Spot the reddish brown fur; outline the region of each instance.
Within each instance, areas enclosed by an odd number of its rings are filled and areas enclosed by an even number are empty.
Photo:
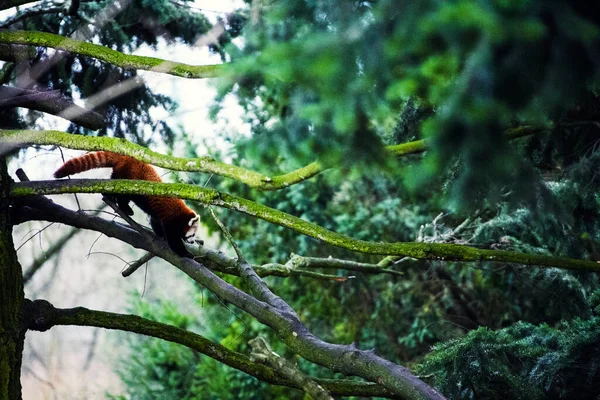
[[[111,179],[137,179],[158,182],[162,182],[161,178],[152,166],[132,157],[110,152],[101,151],[88,154],[69,160],[54,173],[55,178],[59,178],[97,168],[112,167]],[[130,199],[137,205],[153,219],[159,220],[163,228],[156,227],[156,222],[152,223],[153,228],[159,236],[165,236],[169,240],[168,234],[176,234],[182,239],[189,228],[188,222],[197,215],[191,210],[180,198],[136,195],[117,195],[127,204]],[[120,200],[118,205],[123,206]]]

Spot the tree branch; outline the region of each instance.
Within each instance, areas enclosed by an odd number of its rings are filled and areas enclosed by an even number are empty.
[[[0,98],[3,102],[0,107],[22,107],[39,111],[58,116],[88,129],[97,130],[105,126],[104,116],[96,112],[85,109],[76,105],[71,100],[64,98],[61,94],[56,95],[56,91],[42,92],[6,86],[0,86]],[[2,147],[3,140],[0,140],[0,147]],[[68,114],[64,112],[68,110]]]
[[[410,154],[418,154],[426,151],[429,147],[426,140],[422,139],[416,141],[394,145],[386,146],[386,150],[397,156],[402,156]],[[535,134],[543,132],[552,129],[549,127],[525,126],[517,126],[519,127],[510,128],[505,131],[506,140],[511,140]]]
[[[0,31],[0,43],[25,45],[43,47],[48,47],[94,58],[125,69],[153,71],[188,78],[211,78],[219,76],[224,68],[223,64],[195,66],[152,57],[129,55],[93,43],[74,40],[67,37],[49,33],[36,31]]]
[[[483,262],[500,262],[594,272],[600,271],[600,263],[589,261],[535,254],[527,254],[510,251],[481,249],[459,244],[443,243],[416,243],[412,242],[378,243],[355,239],[326,229],[318,225],[301,219],[281,211],[264,206],[238,196],[217,191],[213,189],[184,184],[173,184],[131,180],[102,180],[73,179],[66,181],[43,181],[15,183],[11,190],[11,196],[18,196],[76,193],[138,194],[160,196],[171,196],[198,201],[206,205],[213,205],[230,209],[288,228],[331,245],[353,251],[368,254],[400,256],[440,261]]]
[[[269,345],[263,337],[257,337],[247,342],[252,349],[251,360],[268,365],[295,384],[302,388],[304,392],[314,399],[319,400],[334,400],[329,392],[311,378],[305,374],[296,366],[272,351]]]
[[[14,24],[25,19],[29,18],[33,16],[56,13],[57,14],[65,10],[63,7],[47,7],[42,6],[42,8],[35,8],[33,7],[25,10],[17,14],[6,20],[0,24],[0,29],[5,29]]]
[[[262,265],[254,265],[253,268],[260,277],[275,276],[281,277],[298,276],[304,276],[323,280],[336,281],[346,281],[348,278],[340,276],[317,273],[305,270],[297,269],[287,263],[285,264],[270,263]],[[226,255],[221,251],[211,249],[204,246],[200,246],[195,253],[209,269],[231,275],[240,276],[239,269],[237,266],[237,260]]]
[[[21,5],[35,2],[36,0],[3,0],[1,1],[0,2],[0,10],[4,10],[9,8],[16,7]]]
[[[326,258],[308,257],[292,254],[291,258],[286,264],[290,264],[294,269],[299,268],[315,268],[336,269],[340,269],[361,272],[369,274],[376,274],[385,273],[395,275],[402,276],[403,272],[394,270],[375,264],[363,263],[347,260],[332,258]]]
[[[328,169],[319,162],[314,162],[306,166],[282,175],[274,176],[269,176],[237,166],[224,163],[215,160],[211,157],[191,158],[180,158],[162,155],[151,150],[122,139],[103,137],[81,137],[64,132],[49,130],[45,131],[33,130],[0,130],[0,145],[19,147],[25,147],[33,144],[42,145],[58,145],[72,149],[92,151],[104,150],[131,156],[147,163],[173,170],[191,172],[201,172],[213,174],[236,180],[256,189],[268,191],[282,189],[309,179]],[[425,140],[410,142],[383,148],[394,156],[404,156],[410,154],[418,154],[424,152],[427,148]],[[512,140],[517,138],[541,132],[546,128],[525,126],[507,130],[507,138]]]
[[[68,233],[64,235],[50,246],[43,254],[36,258],[24,272],[23,277],[24,284],[27,284],[31,279],[46,262],[56,255],[73,236],[80,232],[78,229],[71,229]]]
[[[244,354],[236,352],[209,340],[202,336],[180,328],[146,319],[138,316],[92,310],[81,307],[66,309],[55,308],[52,304],[44,300],[26,300],[25,309],[25,322],[27,329],[38,331],[45,331],[55,326],[88,326],[130,332],[161,339],[186,346],[231,367],[244,372],[262,381],[272,384],[302,389],[298,384],[280,375],[270,367],[254,362]],[[326,387],[333,383],[333,393],[342,396],[376,396],[389,397],[389,393],[378,385],[347,380],[323,380],[319,383]],[[345,387],[341,392],[336,392],[335,388]]]
[[[244,258],[232,235],[222,222],[217,217],[211,207],[208,207],[212,217],[222,231],[233,248],[238,258],[235,263],[235,267],[239,275],[250,288],[251,291],[259,300],[264,301],[282,311],[290,314],[297,318],[297,316],[294,310],[278,296],[274,295],[268,288],[266,284],[257,274],[249,263]]]
[[[28,46],[18,45],[4,44],[0,44],[0,60],[14,63],[35,58],[37,53],[35,48]]]
[[[50,102],[59,99],[61,95],[59,90],[39,91],[31,91],[31,93],[23,94],[16,96],[11,97],[5,96],[2,92],[3,87],[0,87],[0,109],[5,108],[9,108],[22,107],[26,104]]]
[[[323,341],[315,336],[293,315],[281,312],[269,304],[260,301],[222,280],[203,265],[191,259],[180,257],[170,250],[166,242],[159,240],[149,240],[130,228],[95,217],[68,210],[47,199],[31,196],[15,200],[25,206],[14,213],[16,223],[33,219],[40,219],[68,224],[79,228],[92,229],[153,253],[169,262],[216,295],[255,317],[258,321],[272,328],[282,341],[293,351],[310,361],[326,367],[335,372],[359,376],[382,385],[392,393],[400,395],[407,399],[444,399],[441,395],[423,382],[412,375],[409,370],[379,357],[372,351],[363,351],[354,346],[331,344]]]
[[[123,277],[127,277],[133,274],[135,271],[155,257],[155,255],[151,253],[147,253],[139,259],[129,264],[127,268],[122,271],[121,274]]]
[[[283,188],[305,180],[323,171],[319,163],[312,163],[307,166],[283,175],[271,177],[240,167],[216,161],[212,157],[188,158],[180,158],[162,155],[142,146],[137,145],[122,139],[103,137],[83,137],[60,131],[14,130],[0,130],[0,145],[11,147],[25,147],[33,144],[40,145],[59,145],[67,148],[92,151],[103,150],[131,156],[147,163],[172,170],[192,172],[201,172],[213,174],[237,180],[250,186],[262,190],[274,190]]]

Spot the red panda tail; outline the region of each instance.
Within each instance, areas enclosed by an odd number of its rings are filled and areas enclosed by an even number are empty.
[[[68,161],[55,171],[54,176],[56,178],[60,178],[82,172],[97,168],[112,167],[124,156],[110,152],[101,151],[87,154],[80,157],[74,158]]]

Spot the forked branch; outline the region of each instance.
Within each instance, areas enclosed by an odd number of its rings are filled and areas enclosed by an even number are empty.
[[[25,322],[28,330],[45,331],[56,326],[90,326],[107,329],[136,333],[180,344],[203,354],[233,368],[237,369],[268,383],[302,389],[301,385],[283,377],[269,366],[254,362],[244,354],[236,352],[195,333],[173,326],[161,323],[137,316],[93,310],[81,307],[66,309],[55,308],[52,304],[44,300],[26,301],[26,311]],[[336,395],[343,396],[365,396],[390,397],[389,393],[377,384],[344,380],[325,379],[316,381]]]
[[[260,322],[272,328],[281,340],[293,351],[310,361],[326,367],[333,371],[362,377],[370,381],[379,383],[393,394],[409,399],[444,399],[441,395],[410,373],[408,369],[381,358],[371,351],[363,351],[354,346],[332,344],[322,341],[311,333],[295,315],[282,312],[278,309],[251,296],[222,280],[203,265],[189,258],[182,258],[173,253],[163,241],[149,240],[136,231],[124,226],[95,217],[68,210],[42,197],[27,197],[14,200],[22,205],[15,214],[15,223],[36,219],[63,223],[85,229],[92,229],[130,244],[135,247],[151,252],[171,263],[219,297],[253,316]]]

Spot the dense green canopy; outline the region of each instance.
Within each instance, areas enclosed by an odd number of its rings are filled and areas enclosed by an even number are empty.
[[[252,135],[224,131],[221,138],[234,144],[230,152],[208,149],[213,157],[272,177],[318,161],[323,168],[313,178],[269,193],[217,175],[208,185],[286,212],[336,232],[371,242],[436,242],[600,261],[600,145],[600,7],[593,2],[549,0],[456,1],[247,0],[245,7],[221,18],[225,31],[211,47],[226,62],[211,113],[215,123],[226,116],[226,97],[233,95],[242,107]],[[599,284],[596,274],[499,263],[466,263],[389,258],[386,262],[404,275],[327,269],[316,275],[265,278],[272,289],[290,304],[310,329],[324,340],[373,348],[382,356],[417,371],[450,398],[494,399],[499,398],[596,398],[599,394],[600,363]],[[117,367],[130,399],[301,398],[304,394],[265,384],[175,344],[123,335],[129,349]],[[191,43],[212,28],[207,19],[186,1],[135,1],[92,35],[95,42],[129,54],[144,43],[158,49],[173,42]],[[270,338],[276,352],[294,361],[312,377],[332,378],[332,372],[301,359],[277,341],[272,332],[246,314],[198,290],[197,307],[204,306],[202,319],[182,314],[173,303],[148,304],[140,299],[132,301],[133,312],[199,332],[229,348],[248,353],[247,340],[259,334]],[[330,257],[376,264],[382,259],[335,248],[295,232],[239,213],[224,211],[218,215],[233,234],[245,258],[253,264],[287,263],[291,253],[314,257]],[[186,141],[186,157],[198,156],[188,137],[149,115],[150,107],[176,108],[172,100],[142,87],[110,103],[105,110],[107,127],[95,133],[72,124],[69,132],[124,137],[138,143]],[[87,98],[110,82],[118,82],[137,74],[87,57],[68,54],[37,80],[42,86]],[[73,16],[61,12],[32,14],[2,27],[51,32],[68,36],[110,2],[83,1]],[[426,153],[395,156],[385,147],[425,139]],[[30,125],[4,108],[2,127]],[[514,139],[505,132],[526,127],[533,133]],[[156,127],[156,137],[144,138],[142,126]],[[17,77],[6,63],[3,84]],[[47,50],[39,48],[34,64],[48,58]],[[213,232],[220,232],[208,215],[202,219]],[[207,175],[189,174],[191,181],[205,183]],[[42,1],[36,8],[42,10],[51,3]],[[239,278],[225,277],[237,285]]]

